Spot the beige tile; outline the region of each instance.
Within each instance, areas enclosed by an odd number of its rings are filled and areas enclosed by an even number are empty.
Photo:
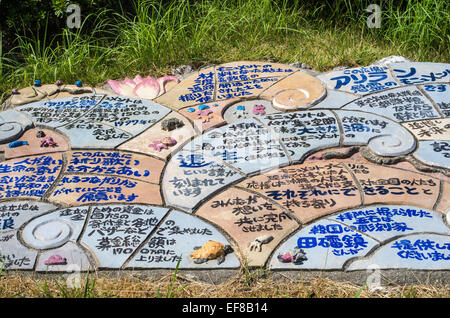
[[[155,156],[164,160],[173,152],[176,152],[183,144],[185,142],[195,135],[195,132],[190,122],[184,117],[182,115],[172,111],[171,113],[154,125],[142,133],[119,146],[118,149],[132,151]],[[171,118],[176,118],[184,122],[184,126],[171,131],[166,131],[161,128],[162,121]],[[165,149],[157,150],[150,146],[148,146],[158,140],[161,140],[166,137],[170,137],[176,140],[176,144]]]
[[[6,159],[14,158],[18,157],[49,153],[57,152],[61,152],[69,150],[69,146],[65,138],[61,135],[53,130],[36,128],[37,129],[31,129],[25,132],[19,140],[27,141],[28,145],[23,146],[15,148],[9,148],[7,144],[0,146],[0,150],[4,150]],[[58,145],[54,147],[41,147],[41,143],[46,138],[37,138],[37,131],[43,131],[46,137],[51,137],[55,142]]]
[[[294,67],[291,67],[283,64],[255,61],[236,61],[233,62],[217,65],[215,70],[218,83],[225,82],[229,82],[242,81],[270,77],[284,77],[298,70]]]
[[[406,204],[429,209],[433,209],[439,194],[439,180],[426,175],[389,167],[366,164],[361,164],[345,163],[355,175],[359,183],[364,194],[364,204],[367,205],[378,203],[391,204]]]
[[[159,185],[152,184],[121,177],[93,175],[94,174],[78,175],[65,174],[50,195],[48,199],[52,202],[73,206],[89,204],[112,203],[145,203],[158,205],[162,204]]]
[[[326,96],[326,91],[322,84],[314,77],[306,73],[299,71],[279,81],[264,92],[260,97],[273,102],[274,108],[278,109],[282,111],[287,111],[305,108],[309,107]]]
[[[182,115],[190,119],[194,124],[198,130],[202,132],[210,128],[220,126],[226,123],[223,117],[223,114],[226,108],[238,100],[239,99],[229,99],[231,100],[213,102],[209,103],[203,104],[208,106],[210,112],[206,111],[201,112],[198,105],[184,108],[179,111]]]
[[[189,106],[209,102],[214,100],[214,86],[215,84],[214,67],[209,67],[192,74],[173,87],[167,92],[153,100],[156,102],[176,110]]]
[[[216,100],[218,101],[223,100],[227,100],[237,98],[244,99],[257,98],[260,94],[280,80],[281,77],[265,77],[261,78],[258,78],[245,81],[217,83]]]
[[[436,211],[440,212],[447,215],[450,215],[450,182],[442,182],[442,190],[441,194],[440,199],[436,207]],[[447,219],[448,223],[450,220],[450,216],[448,216]]]
[[[407,129],[419,140],[450,140],[450,118],[445,118],[443,119],[437,119],[425,120],[403,123],[402,125]]]
[[[13,94],[11,97],[10,101],[13,106],[17,106],[38,101],[43,99],[46,95],[45,91],[41,90],[37,87],[26,87],[19,90],[19,94]]]
[[[355,182],[344,166],[334,160],[323,162],[310,162],[286,167],[274,170],[265,174],[248,179],[238,184],[237,186],[247,189],[255,191],[277,202],[289,210],[304,223],[306,223],[320,217],[337,211],[361,205],[360,193]]]
[[[285,237],[299,227],[298,223],[288,214],[276,205],[260,196],[237,188],[230,188],[202,205],[196,213],[198,215],[216,224],[227,232],[237,243],[241,251],[248,261],[248,266],[263,266],[269,256],[280,242]],[[254,249],[250,250],[250,243],[257,238],[270,234],[274,238],[269,243],[261,245],[261,251]]]
[[[121,177],[127,177],[153,183],[159,183],[161,173],[164,166],[164,161],[147,156],[117,151],[112,151],[104,150],[100,151],[94,150],[81,150],[77,151],[72,151],[67,154],[67,165],[65,172],[71,173],[75,172],[82,173],[92,173],[106,175],[111,175]]]

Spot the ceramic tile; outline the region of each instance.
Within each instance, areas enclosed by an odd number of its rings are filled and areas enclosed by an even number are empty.
[[[369,65],[369,66],[348,69],[341,71],[335,71],[318,75],[317,78],[323,82],[327,87],[327,88],[350,93],[362,95],[366,95],[372,93],[381,91],[399,86],[392,76],[388,67],[384,66]]]
[[[57,203],[66,204],[74,206],[93,203],[144,203],[161,205],[162,202],[159,185],[144,182],[124,177],[109,176],[89,174],[77,175],[66,174],[61,178],[56,186],[49,196],[49,201]]]
[[[340,130],[335,116],[328,110],[317,110],[313,111],[308,111],[285,113],[280,113],[268,115],[260,119],[264,124],[273,130],[275,134],[275,138],[279,139],[287,150],[292,162],[301,162],[307,155],[324,148],[329,148],[339,146],[340,138]]]
[[[0,203],[0,233],[18,229],[24,224],[33,218],[52,210],[56,210],[56,206],[48,203],[36,201],[8,201]]]
[[[450,255],[449,251],[450,247],[450,236],[431,234],[424,234],[422,233],[400,238],[377,249],[371,257],[351,263],[348,269],[349,271],[358,270],[366,270],[370,264],[376,264],[379,269],[398,269],[403,268],[407,269],[440,270],[450,270]]]
[[[202,220],[194,216],[177,211],[172,211],[165,220],[140,250],[132,261],[128,265],[129,268],[176,268],[178,261],[180,261],[179,268],[187,268],[191,269],[204,268],[236,268],[240,265],[239,261],[234,252],[226,255],[223,262],[219,265],[217,259],[210,259],[205,262],[197,265],[189,255],[194,251],[194,247],[202,246],[209,241],[217,242],[223,245],[230,245],[227,240],[216,228]],[[217,256],[218,252],[214,250],[211,256]]]
[[[191,211],[204,199],[215,192],[243,178],[243,176],[234,170],[208,157],[198,154],[194,154],[189,152],[181,151],[171,158],[165,169],[162,183],[162,187],[166,204],[180,208],[184,210]]]
[[[160,160],[147,156],[117,151],[96,151],[84,150],[82,151],[72,151],[67,154],[67,165],[64,172],[69,173],[74,173],[97,174],[131,178],[154,183],[158,183],[164,166],[164,162]]]
[[[359,110],[371,113],[378,113],[383,116],[387,117],[397,122],[402,122],[415,121],[424,119],[439,118],[441,117],[429,100],[418,88],[410,86],[412,87],[404,87],[393,89],[388,91],[375,94],[359,99],[343,107],[343,109]]]
[[[309,225],[303,228],[292,236],[276,250],[270,264],[270,269],[315,269],[319,270],[338,269],[342,269],[345,263],[353,258],[365,256],[371,249],[379,244],[372,239],[338,223],[328,220],[320,220]],[[288,253],[294,257],[289,257]]]
[[[273,132],[253,118],[249,118],[225,126],[220,128],[213,129],[198,137],[184,147],[183,150],[196,152],[219,159],[229,164],[247,174],[284,165],[288,163],[288,159],[281,145]]]
[[[450,141],[436,140],[432,141],[420,141],[417,149],[414,153],[413,156],[424,164],[432,166],[445,168],[450,170]]]
[[[225,230],[236,241],[247,260],[249,266],[263,266],[274,249],[280,242],[285,237],[298,228],[298,224],[291,215],[280,208],[276,205],[258,195],[235,188],[229,188],[202,205],[195,214],[204,218],[212,222]]]
[[[81,239],[81,243],[90,249],[95,256],[97,260],[99,268],[120,268],[141,244],[150,234],[166,214],[168,210],[167,208],[141,205],[109,205],[107,206],[96,206],[92,208],[92,213],[90,217],[85,231]]]

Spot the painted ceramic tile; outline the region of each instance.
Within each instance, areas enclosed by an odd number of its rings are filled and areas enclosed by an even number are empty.
[[[427,84],[420,87],[424,90],[426,94],[428,94],[438,107],[438,109],[444,117],[450,117],[450,84]]]
[[[63,245],[69,241],[76,242],[83,229],[89,210],[88,206],[78,207],[60,209],[34,219],[25,226],[22,233],[22,238],[26,244],[36,249],[44,249],[57,248]]]
[[[85,231],[81,239],[81,243],[85,246],[89,248],[96,257],[99,268],[120,268],[124,263],[150,234],[167,212],[168,208],[150,206],[132,205],[110,205],[106,206],[97,206],[92,208],[92,212]]]
[[[67,165],[64,172],[69,173],[99,174],[130,178],[153,183],[159,183],[161,172],[165,164],[160,160],[146,156],[130,153],[115,151],[97,151],[85,150],[83,151],[72,151],[67,154]]]
[[[450,118],[446,118],[444,119],[437,119],[418,121],[403,123],[402,125],[410,131],[419,140],[450,140]]]
[[[297,70],[296,68],[281,64],[268,62],[248,61],[235,62],[227,63],[216,66],[215,70],[218,83],[225,83],[250,80],[271,77],[284,77],[292,74]]]
[[[399,86],[392,76],[387,66],[381,66],[372,65],[365,67],[353,68],[340,71],[335,71],[317,76],[318,79],[325,83],[327,88],[336,90],[360,95],[364,95],[385,90]]]
[[[243,178],[243,176],[236,171],[208,157],[202,155],[184,151],[180,151],[175,157],[172,157],[166,167],[162,183],[165,202],[169,205],[178,207],[184,210],[191,211],[204,199],[213,193]]]
[[[344,209],[361,205],[361,196],[357,185],[348,171],[343,165],[329,160],[329,162],[319,163],[314,162],[290,166],[275,170],[240,182],[237,186],[250,191],[254,191],[276,202],[293,213],[303,224],[322,216]]]
[[[334,90],[328,88],[326,97],[315,105],[312,106],[311,109],[323,108],[326,109],[335,109],[340,108],[345,105],[353,101],[359,97],[357,96],[352,94]]]
[[[172,211],[151,237],[139,251],[136,256],[128,265],[128,267],[135,268],[176,268],[179,261],[179,268],[187,268],[191,269],[202,268],[234,268],[239,267],[240,263],[234,252],[226,253],[223,247],[230,244],[227,240],[219,231],[209,224],[202,220],[192,215],[185,214],[178,211]],[[195,247],[204,247],[198,253],[200,257],[199,259],[196,254],[191,257]],[[219,264],[219,256],[223,256],[223,261]],[[209,241],[215,242],[213,244],[207,245]],[[196,260],[203,263],[195,263]]]
[[[207,103],[215,100],[215,82],[216,84],[214,67],[208,67],[193,74],[184,79],[168,92],[155,99],[154,101],[161,104],[177,110],[188,106]]]
[[[444,224],[442,214],[436,212],[431,210],[404,205],[397,206],[391,205],[378,205],[363,208],[355,209],[343,212],[329,218],[334,221],[343,223],[349,227],[358,231],[379,241],[385,241],[398,236],[408,235],[413,233],[430,232],[445,234],[450,236],[450,228]]]
[[[450,170],[450,141],[435,140],[433,141],[419,141],[418,149],[414,152],[413,156],[419,160],[423,163],[431,166],[442,167]]]
[[[17,231],[13,231],[8,233],[0,234],[0,261],[2,262],[4,270],[28,270],[33,269],[36,259],[38,252],[27,248],[20,243],[17,238]]]
[[[249,118],[228,125],[223,127],[211,130],[201,136],[196,138],[190,143],[185,146],[182,150],[197,152],[217,159],[229,164],[247,174],[288,164],[288,159],[284,150],[279,142],[273,132],[253,118]]]
[[[96,149],[100,148],[105,149],[110,149],[115,147],[130,139],[132,135],[120,129],[115,128],[111,126],[84,120],[79,120],[75,122],[59,128],[57,129],[70,138],[70,144],[72,149],[83,148],[87,148]]]
[[[193,122],[195,127],[202,133],[206,130],[211,128],[220,126],[226,124],[226,121],[223,116],[226,115],[226,112],[229,106],[239,100],[238,98],[224,101],[219,101],[207,103],[202,104],[184,108],[180,110],[180,113],[187,118],[188,118]]]
[[[341,122],[343,130],[343,140],[342,145],[346,146],[355,145],[368,145],[369,149],[377,155],[393,157],[408,154],[415,150],[416,146],[416,142],[412,134],[406,129],[396,122],[389,120],[381,116],[357,111],[336,110],[335,112]]]
[[[270,269],[315,269],[319,270],[334,269],[342,269],[345,263],[354,258],[365,256],[372,249],[379,244],[376,241],[343,225],[330,220],[323,220],[313,223],[303,228],[292,236],[276,250],[270,264]]]
[[[190,122],[183,116],[175,112],[171,112],[169,115],[139,135],[129,140],[118,147],[119,149],[146,154],[160,158],[164,160],[172,153],[176,153],[182,146],[196,134]],[[174,123],[177,125],[170,127],[174,129],[164,128],[169,123]],[[169,142],[165,141],[169,138]]]
[[[137,135],[153,125],[169,113],[170,109],[154,102],[148,100],[137,98],[132,98],[114,95],[107,95],[95,108],[84,116],[83,117],[84,120],[105,124],[124,131],[132,135]]]
[[[56,206],[51,204],[37,201],[8,201],[0,203],[0,233],[18,229],[25,223],[35,217],[52,210],[56,210]]]
[[[364,205],[380,203],[403,204],[432,209],[438,198],[440,185],[439,180],[428,176],[400,169],[378,166],[370,164],[364,164],[344,163],[355,176],[364,195]]]
[[[62,177],[52,192],[49,196],[49,201],[75,206],[93,203],[144,203],[161,205],[162,202],[159,185],[153,184],[124,177],[109,176],[89,174],[77,175],[66,174]]]
[[[39,128],[27,130],[20,138],[20,141],[24,141],[28,144],[18,147],[11,147],[7,144],[0,146],[0,150],[3,150],[5,155],[5,159],[8,159],[25,156],[38,155],[51,153],[68,151],[70,149],[68,141],[60,134],[54,130]]]
[[[54,128],[68,124],[79,118],[92,109],[104,98],[104,95],[87,95],[85,96],[75,96],[57,99],[45,100],[17,107],[16,110],[23,112],[32,117],[35,124]]]
[[[275,132],[275,138],[279,139],[287,151],[292,162],[301,162],[307,155],[322,149],[339,146],[340,138],[340,131],[337,120],[333,113],[327,110],[316,110],[314,111],[309,111],[285,113],[279,113],[268,115],[260,119],[263,123]]]
[[[392,73],[397,80],[403,85],[410,85],[427,83],[446,82],[450,82],[450,64],[437,63],[415,62],[406,62],[402,63],[398,63],[387,65],[392,69]]]
[[[266,90],[261,94],[261,98],[271,101],[275,109],[282,111],[290,111],[306,109],[316,104],[325,98],[327,93],[326,90],[320,81],[316,78],[304,72],[299,71],[279,81]]]
[[[412,86],[410,87],[404,87],[393,89],[388,91],[375,94],[359,99],[343,107],[343,109],[359,110],[371,113],[378,113],[397,122],[404,122],[435,118],[441,118],[440,115],[428,99],[418,88]]]
[[[280,207],[258,195],[235,188],[230,188],[210,200],[201,206],[195,214],[204,218],[216,224],[225,230],[236,241],[247,260],[249,266],[263,266],[274,249],[280,242],[282,238],[286,236],[299,227],[298,223],[294,219],[291,214],[280,208]]]
[[[32,198],[42,198],[58,177],[63,164],[62,154],[50,154],[48,155],[25,157],[3,161],[0,165],[0,199],[17,198],[21,197]]]
[[[71,242],[68,242],[60,248],[41,252],[36,264],[36,271],[41,272],[63,272],[68,273],[80,271],[92,271],[96,269],[90,262],[88,257],[81,247]]]
[[[224,118],[227,123],[232,123],[244,119],[251,117],[263,117],[264,115],[279,112],[278,110],[274,109],[271,102],[266,100],[258,99],[256,100],[242,101],[234,104],[227,108],[224,113]]]
[[[378,248],[371,256],[366,259],[356,261],[350,264],[348,270],[366,270],[372,264],[376,264],[381,269],[398,269],[403,268],[410,269],[433,270],[450,270],[450,240],[448,236],[433,234],[416,234],[408,236],[401,237]]]

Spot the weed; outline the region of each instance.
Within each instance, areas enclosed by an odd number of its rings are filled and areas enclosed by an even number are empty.
[[[356,294],[352,297],[355,298],[359,298],[363,290],[367,287],[366,284],[363,284]]]
[[[186,286],[187,285],[182,286],[176,290],[174,290],[175,284],[177,277],[178,272],[182,257],[180,256],[177,263],[176,267],[172,276],[172,279],[170,285],[168,285],[167,293],[166,294],[165,298],[172,298],[178,293],[182,291]],[[164,297],[160,292],[158,288],[156,288],[157,297],[159,298],[163,298]]]

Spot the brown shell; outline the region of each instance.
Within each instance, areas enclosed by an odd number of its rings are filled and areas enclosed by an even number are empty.
[[[190,256],[191,258],[196,259],[204,258],[209,259],[214,259],[225,254],[224,249],[225,245],[219,242],[213,241],[208,241],[199,249],[191,253]]]

